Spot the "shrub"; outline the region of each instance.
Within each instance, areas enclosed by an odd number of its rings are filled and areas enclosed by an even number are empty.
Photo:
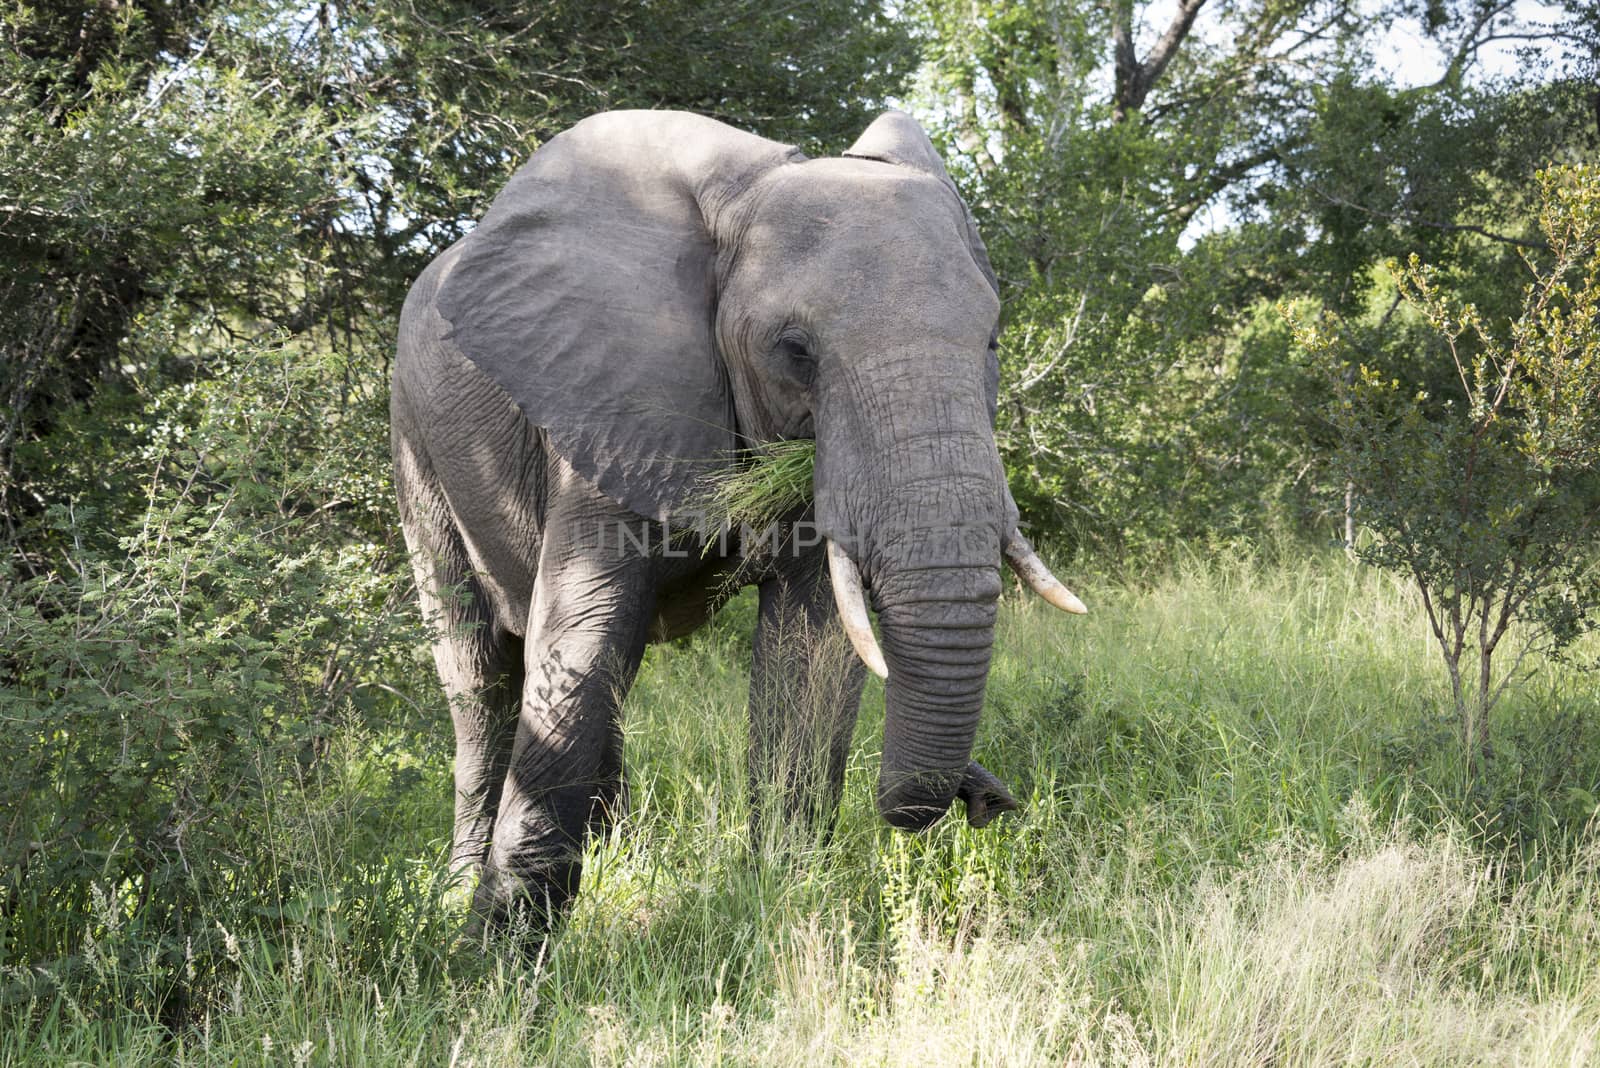
[[[6,753],[0,795],[0,949],[13,977],[75,985],[117,975],[118,990],[101,995],[173,1018],[216,994],[218,973],[228,970],[222,929],[299,921],[325,888],[309,884],[292,860],[305,851],[280,804],[286,795],[317,796],[317,757],[338,724],[360,723],[379,738],[406,729],[406,678],[427,679],[414,653],[424,640],[397,562],[403,551],[390,531],[384,397],[341,398],[341,379],[327,363],[286,345],[262,344],[230,352],[217,379],[170,388],[149,400],[124,460],[147,490],[145,505],[125,526],[87,504],[56,505],[43,519],[73,551],[56,571],[30,576],[0,572],[0,749]]]
[[[1401,296],[1435,334],[1457,390],[1443,397],[1351,361],[1344,324],[1330,317],[1300,326],[1300,342],[1340,366],[1333,418],[1342,436],[1340,459],[1351,480],[1360,520],[1375,536],[1355,550],[1364,561],[1409,576],[1419,590],[1447,672],[1468,760],[1475,765],[1489,751],[1488,715],[1530,652],[1558,656],[1592,625],[1600,591],[1593,554],[1600,497],[1600,167],[1576,166],[1542,171],[1540,227],[1548,244],[1549,257],[1522,256],[1531,275],[1518,318],[1499,329],[1471,303],[1459,304],[1419,260],[1395,268]],[[1496,677],[1493,658],[1512,635],[1512,665]],[[1425,357],[1417,377],[1428,379]]]

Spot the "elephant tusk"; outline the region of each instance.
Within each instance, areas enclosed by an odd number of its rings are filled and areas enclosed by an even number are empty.
[[[1083,602],[1058,580],[1040,559],[1024,537],[1017,535],[1005,546],[1004,554],[1009,565],[1033,590],[1056,608],[1072,614],[1087,614],[1087,609]]]
[[[830,576],[836,604],[844,629],[856,653],[869,669],[883,680],[888,678],[888,669],[870,625],[861,576],[855,564],[844,550],[830,540],[827,545],[827,556]]]

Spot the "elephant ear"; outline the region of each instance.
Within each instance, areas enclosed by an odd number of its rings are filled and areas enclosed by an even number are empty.
[[[691,505],[699,479],[727,461],[738,445],[732,393],[714,339],[718,220],[755,177],[797,155],[794,149],[692,114],[658,111],[621,111],[592,116],[549,141],[512,177],[477,227],[463,240],[459,257],[438,291],[437,308],[450,327],[445,338],[505,392],[582,476],[631,511],[665,519]]]
[[[885,112],[874,120],[843,155],[848,158],[870,159],[915,169],[941,180],[961,203],[966,224],[968,245],[975,262],[998,295],[999,285],[973,217],[945,168],[939,155],[927,135],[915,119],[902,111],[892,110]]]

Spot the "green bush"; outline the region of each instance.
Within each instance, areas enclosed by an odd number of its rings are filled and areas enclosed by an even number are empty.
[[[1557,167],[1539,175],[1543,206],[1539,218],[1549,255],[1523,257],[1529,277],[1517,317],[1503,324],[1457,298],[1414,256],[1406,268],[1394,267],[1400,294],[1431,332],[1414,355],[1405,381],[1360,361],[1342,324],[1332,316],[1300,328],[1305,347],[1336,365],[1332,419],[1342,435],[1339,459],[1352,487],[1357,519],[1375,536],[1355,546],[1358,557],[1414,581],[1446,669],[1467,759],[1476,764],[1489,754],[1489,714],[1530,653],[1558,656],[1595,623],[1600,594],[1594,549],[1600,517],[1600,167]],[[1495,675],[1495,655],[1508,637],[1512,664]]]
[[[0,750],[8,754],[0,786],[0,945],[15,984],[91,982],[110,956],[126,1002],[174,1011],[217,994],[217,972],[226,968],[220,922],[239,930],[309,921],[307,911],[327,906],[325,887],[296,864],[307,845],[278,806],[285,796],[323,797],[319,756],[338,727],[356,727],[392,748],[374,750],[368,761],[400,771],[395,740],[408,737],[406,762],[435,749],[429,739],[448,719],[410,716],[412,685],[431,696],[433,683],[416,652],[426,644],[403,575],[403,548],[390,522],[385,397],[345,395],[333,361],[280,343],[219,353],[217,378],[167,389],[151,398],[124,439],[120,474],[145,489],[144,511],[130,524],[109,526],[91,504],[57,505],[42,519],[72,551],[69,571],[0,577]],[[390,799],[380,790],[337,803],[377,806]]]

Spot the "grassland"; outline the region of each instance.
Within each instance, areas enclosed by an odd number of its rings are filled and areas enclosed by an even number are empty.
[[[443,751],[398,754],[371,735],[343,734],[298,803],[279,807],[269,828],[298,887],[279,915],[250,933],[225,931],[230,968],[215,999],[177,1039],[157,1021],[55,993],[7,1011],[0,1048],[3,1063],[998,1065],[1586,1064],[1600,1060],[1600,842],[1593,824],[1600,773],[1600,705],[1592,678],[1571,667],[1540,666],[1500,710],[1489,774],[1469,786],[1441,706],[1442,680],[1412,596],[1402,586],[1331,555],[1283,561],[1192,559],[1155,578],[1091,577],[1076,582],[1092,615],[1069,619],[1022,597],[1007,598],[977,755],[1012,785],[1025,810],[980,832],[951,819],[915,840],[883,829],[870,806],[882,712],[881,687],[869,685],[836,834],[750,855],[743,776],[748,597],[688,643],[652,650],[626,709],[631,808],[614,836],[594,846],[584,891],[564,933],[536,964],[456,944],[461,894],[441,881],[450,788]],[[128,967],[112,949],[118,919],[105,916],[103,968]]]

